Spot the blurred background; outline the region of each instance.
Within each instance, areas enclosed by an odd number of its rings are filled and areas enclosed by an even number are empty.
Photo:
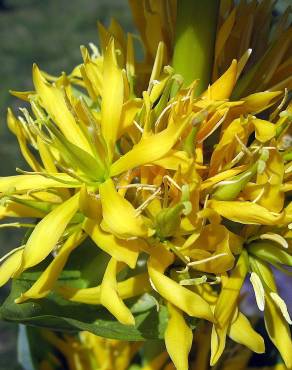
[[[132,30],[131,17],[126,0],[5,0],[0,0],[0,176],[14,175],[16,167],[26,168],[21,158],[16,139],[8,130],[6,124],[6,112],[8,106],[12,107],[16,114],[19,106],[24,106],[23,102],[9,94],[9,89],[23,91],[32,89],[31,69],[33,63],[37,63],[42,69],[52,74],[58,74],[62,71],[70,73],[74,66],[81,63],[80,45],[87,45],[90,41],[98,45],[98,39],[96,23],[98,20],[106,24],[110,22],[110,17],[114,17],[122,24],[125,29]],[[12,324],[0,322],[0,370],[12,370],[21,369],[17,364],[16,346],[17,334],[17,327]],[[13,230],[2,229],[0,235],[0,257],[7,251],[18,246],[21,239],[21,232],[17,233]],[[0,299],[1,303],[10,288],[7,286],[0,290]]]

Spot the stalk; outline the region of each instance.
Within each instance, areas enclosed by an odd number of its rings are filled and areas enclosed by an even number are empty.
[[[184,80],[184,86],[187,86],[196,79],[199,79],[198,85],[195,92],[199,96],[208,86],[211,82],[211,78],[213,65],[215,39],[217,24],[217,18],[219,6],[219,0],[178,0],[175,42],[173,58],[173,65],[175,72],[183,76]]]

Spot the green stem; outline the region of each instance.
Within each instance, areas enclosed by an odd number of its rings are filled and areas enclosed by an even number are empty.
[[[175,72],[182,75],[184,79],[184,85],[187,86],[196,79],[200,79],[196,91],[197,96],[207,88],[211,81],[212,70],[213,66],[214,49],[217,23],[217,18],[219,6],[219,0],[178,0],[175,43],[173,59],[173,65]]]

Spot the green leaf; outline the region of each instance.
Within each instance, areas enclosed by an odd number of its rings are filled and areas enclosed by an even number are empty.
[[[20,296],[20,294],[27,290],[32,286],[31,282],[23,280],[15,279],[12,285],[12,289],[9,296],[0,308],[0,317],[4,320],[16,323],[20,323],[47,328],[58,331],[69,331],[74,332],[84,330],[103,337],[132,341],[150,339],[163,338],[167,320],[167,310],[163,306],[158,313],[155,307],[135,315],[136,326],[125,326],[117,322],[115,318],[103,308],[100,306],[91,306],[67,301],[53,292],[46,298],[38,300],[33,300],[20,304],[15,304],[14,299]]]
[[[69,301],[52,291],[45,299],[31,300],[21,304],[15,304],[14,300],[31,287],[34,282],[52,259],[50,256],[44,262],[32,269],[28,270],[13,281],[10,294],[3,304],[0,309],[0,318],[7,321],[46,328],[59,331],[75,332],[85,330],[104,337],[131,341],[136,340],[163,339],[167,321],[167,310],[165,306],[160,306],[158,313],[155,300],[137,298],[125,301],[132,310],[136,321],[135,326],[126,326],[119,323],[106,309],[99,305],[87,305]],[[102,278],[109,256],[91,243],[84,243],[73,252],[58,281],[61,285],[68,284],[75,287],[85,288],[98,285]]]

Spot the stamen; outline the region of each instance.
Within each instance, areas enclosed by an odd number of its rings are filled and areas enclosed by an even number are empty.
[[[286,173],[284,174],[287,174],[291,172],[292,172],[292,162],[291,165],[288,166],[288,168],[286,168],[284,172]]]
[[[252,203],[256,203],[260,200],[263,195],[265,191],[265,188],[263,187],[260,192],[258,196],[252,201]]]
[[[208,276],[204,275],[199,278],[184,279],[180,281],[179,282],[180,285],[184,286],[199,285],[203,284],[207,282],[207,277]]]
[[[271,292],[270,295],[273,300],[277,306],[280,310],[284,318],[290,326],[291,324],[292,326],[292,321],[289,314],[286,303],[285,302],[277,293],[273,292]]]
[[[156,198],[159,193],[160,195],[161,189],[160,187],[151,195],[136,209],[135,213],[137,218],[143,211],[149,205],[152,200]]]
[[[122,185],[118,185],[117,184],[116,189],[125,189],[136,188],[138,192],[139,191],[144,190],[154,191],[158,188],[157,187],[156,185],[146,184],[137,183],[135,184]]]
[[[1,263],[6,259],[19,250],[24,249],[25,246],[23,246],[25,245],[21,246],[12,250],[6,254],[2,257],[0,259],[0,263]]]
[[[263,234],[258,237],[262,240],[270,240],[275,242],[279,244],[284,248],[287,249],[289,247],[288,243],[285,238],[280,235],[273,233],[265,233],[267,234]]]
[[[96,59],[100,57],[100,53],[98,48],[93,42],[89,42],[89,44],[88,44],[90,48],[92,53],[91,56],[94,59]]]
[[[13,222],[15,223],[8,223],[0,224],[0,228],[6,228],[10,227],[21,228],[21,227],[28,228],[33,228],[37,225],[34,224],[26,223]]]
[[[289,89],[285,88],[284,95],[282,100],[279,105],[272,113],[269,118],[269,121],[273,121],[276,117],[278,114],[282,109],[286,102],[288,98],[288,90]]]
[[[74,179],[78,180],[77,181],[82,183],[85,182],[83,179],[76,174],[75,173],[72,169],[68,168],[67,168],[63,166],[59,163],[56,160],[54,163],[56,167],[67,174]]]
[[[188,266],[194,266],[199,265],[203,263],[209,262],[213,260],[215,260],[222,257],[227,256],[227,253],[221,253],[204,259],[203,259],[196,261],[190,262],[189,261]]]
[[[160,84],[160,81],[159,81],[155,79],[151,80],[153,81],[150,81],[147,92],[148,92],[149,96],[154,86]]]
[[[255,295],[257,305],[260,311],[264,311],[265,305],[265,293],[263,285],[261,280],[258,274],[254,272],[252,272],[250,277],[250,281],[253,287],[253,288]]]
[[[204,138],[199,141],[197,142],[200,143],[201,143],[209,137],[213,132],[217,130],[217,129],[224,121],[225,120],[228,113],[228,109],[223,116],[216,124],[210,132],[208,132],[208,134],[203,137]]]
[[[48,178],[56,181],[62,183],[69,185],[80,185],[79,183],[75,182],[66,181],[52,175],[47,173],[41,172],[32,172],[23,170],[19,168],[16,168],[16,172],[18,172],[22,174],[35,175],[40,175],[46,178]],[[40,191],[40,188],[39,189]]]
[[[250,151],[238,136],[239,135],[235,134],[235,137],[238,142],[242,148],[242,149],[248,156],[252,157],[252,153]]]
[[[150,284],[154,291],[155,290],[157,292],[158,292],[153,282],[152,281],[151,277],[149,277],[149,280]]]
[[[133,121],[136,128],[142,133],[144,132],[143,128],[140,126],[138,122],[134,120],[135,121]]]
[[[164,181],[164,179],[168,181],[169,181],[169,183],[175,186],[178,190],[182,192],[182,188],[175,182],[176,181],[172,179],[169,175],[165,175],[163,178]]]

